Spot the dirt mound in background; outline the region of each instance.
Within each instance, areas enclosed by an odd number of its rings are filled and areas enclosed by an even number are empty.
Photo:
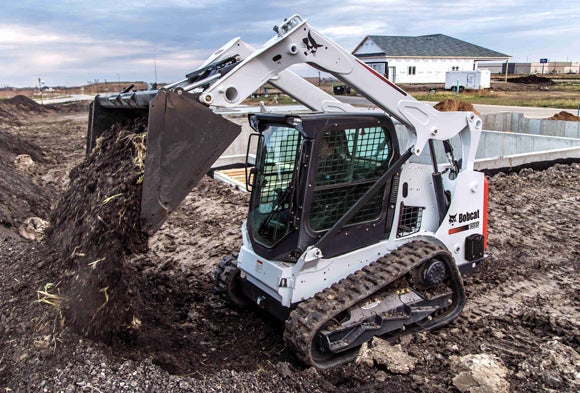
[[[552,116],[553,117],[546,118],[546,120],[554,120],[575,121],[580,121],[580,116],[577,116],[565,111],[562,111],[558,113]]]
[[[63,307],[67,322],[76,328],[83,335],[108,342],[120,334],[127,332],[138,319],[133,313],[135,300],[131,290],[131,276],[127,274],[124,260],[128,255],[145,252],[147,248],[147,237],[140,229],[140,212],[142,165],[136,159],[139,149],[144,149],[145,123],[141,120],[124,127],[115,127],[104,135],[88,159],[71,171],[69,187],[52,213],[50,219],[51,225],[46,232],[48,242],[58,252],[59,264],[69,271],[65,277]]]
[[[18,95],[6,100],[0,100],[0,120],[4,125],[13,126],[23,126],[23,120],[27,119],[32,115],[51,111],[50,109],[39,104],[33,100],[23,95]]]
[[[514,78],[510,78],[506,81],[513,83],[528,84],[554,84],[553,80],[552,80],[548,78],[535,75],[527,75],[529,76],[525,76]]]
[[[436,109],[443,112],[448,111],[463,111],[472,112],[478,115],[480,114],[474,107],[471,103],[461,101],[452,99],[448,99],[438,103],[433,107]]]
[[[46,108],[43,107],[43,105],[39,104],[35,101],[25,96],[21,95],[17,95],[3,102],[5,103],[22,111],[32,112],[37,113],[46,112]]]

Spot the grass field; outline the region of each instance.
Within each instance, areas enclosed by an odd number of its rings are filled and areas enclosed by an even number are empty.
[[[576,109],[580,103],[580,86],[574,86],[574,88],[567,91],[553,90],[547,92],[541,91],[536,91],[532,92],[528,91],[521,92],[517,91],[497,91],[465,92],[456,94],[452,92],[438,92],[433,94],[425,93],[411,93],[415,98],[421,101],[443,101],[449,99],[454,99],[476,104],[515,106],[544,107],[568,109]]]

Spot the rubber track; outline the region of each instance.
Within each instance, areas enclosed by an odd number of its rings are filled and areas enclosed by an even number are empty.
[[[240,285],[240,271],[237,265],[238,253],[232,253],[232,254],[223,258],[219,263],[214,272],[214,293],[222,296],[227,299],[235,305],[239,307],[247,307],[250,303],[250,299],[243,294]]]
[[[312,357],[311,348],[315,335],[324,324],[342,311],[347,309],[383,288],[428,260],[437,255],[445,254],[452,261],[452,265],[457,269],[452,257],[447,250],[434,244],[423,241],[412,241],[400,247],[396,250],[343,279],[299,304],[291,313],[285,324],[284,341],[289,348],[293,349],[298,358],[307,365],[311,365],[321,369],[329,368],[352,360],[357,356],[358,348],[337,354],[327,361],[319,362]],[[463,294],[463,285],[457,270],[454,275],[459,277],[462,296]],[[435,328],[441,325],[435,324]]]
[[[238,256],[238,253],[233,253],[225,257],[219,262],[214,272],[214,293],[221,294],[227,296],[228,280],[230,275],[234,274],[237,268],[236,264]],[[230,271],[234,271],[233,273]]]

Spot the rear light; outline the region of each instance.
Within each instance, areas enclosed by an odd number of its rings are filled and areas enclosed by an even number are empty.
[[[488,232],[488,181],[486,177],[484,177],[484,191],[483,212],[483,232],[482,234],[484,238],[484,250],[488,249],[487,248]]]

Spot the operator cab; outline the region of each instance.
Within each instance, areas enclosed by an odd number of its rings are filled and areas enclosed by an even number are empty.
[[[256,132],[251,138],[258,138],[255,165],[248,179],[248,187],[252,192],[248,222],[248,231],[253,248],[258,254],[268,259],[295,262],[308,246],[315,245],[400,156],[399,147],[393,124],[390,118],[381,114],[308,114],[302,115],[250,114],[250,123]],[[330,257],[369,245],[387,238],[391,229],[396,201],[397,173],[361,207],[347,223],[332,234],[328,240],[325,256]]]

